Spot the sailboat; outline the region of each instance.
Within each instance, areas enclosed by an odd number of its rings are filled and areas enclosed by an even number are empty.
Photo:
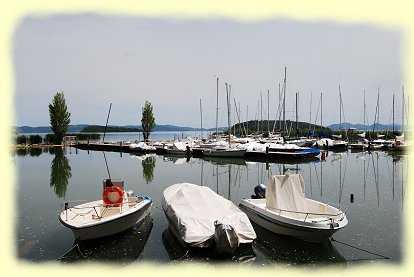
[[[402,132],[400,136],[395,136],[395,138],[393,142],[388,145],[388,150],[391,151],[405,151],[407,150],[409,145],[405,139],[404,130],[403,125],[404,127],[404,111],[405,107],[404,94],[404,85],[402,88],[402,125],[401,123]],[[393,96],[393,121],[394,119],[394,94]],[[394,121],[393,124],[394,126]]]
[[[205,149],[204,152],[203,152],[205,156],[212,157],[242,157],[246,154],[246,149],[242,149],[234,147],[231,146],[230,124],[230,99],[228,85],[226,82],[227,103],[228,115],[228,145],[218,145],[213,147],[209,149]],[[231,85],[230,88],[231,90]]]
[[[357,140],[353,143],[348,143],[348,148],[350,148],[352,150],[364,150],[368,148],[369,144],[368,138],[367,140],[366,137],[366,132],[364,131],[363,133],[359,134],[357,134]],[[367,125],[366,124],[365,116],[366,112],[365,97],[365,89],[364,92],[364,122],[363,126]]]
[[[329,138],[322,138],[315,142],[313,146],[317,147],[318,148],[324,148],[332,150],[345,150],[349,147],[347,142],[342,140],[342,135],[332,135],[333,139]],[[338,129],[341,129],[342,121],[342,100],[340,86],[339,84],[340,107],[340,128]],[[322,113],[321,111],[321,115],[322,117]]]

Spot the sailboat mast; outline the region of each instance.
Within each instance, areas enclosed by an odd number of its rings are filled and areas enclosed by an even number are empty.
[[[312,92],[311,92],[310,107],[309,112],[310,110],[309,115],[310,113],[309,122],[308,132],[310,133],[311,128],[311,124],[312,118],[311,119],[312,104]]]
[[[248,135],[248,131],[250,131],[249,121],[248,110],[248,105],[246,105],[246,116],[247,128],[245,130],[246,136]]]
[[[279,126],[279,130],[282,130],[281,117],[281,107],[280,103],[281,97],[280,82],[279,84],[278,87],[279,96],[278,101],[279,99],[278,111],[279,115],[278,113]]]
[[[364,118],[364,132],[366,128],[366,116],[365,118],[366,114],[366,110],[365,97],[365,89],[364,92],[364,100],[363,98],[364,102],[363,116]]]
[[[402,106],[401,111],[402,109],[402,115],[401,130],[402,132],[404,129],[404,112],[405,106],[404,91],[404,86],[402,86]]]
[[[395,95],[393,93],[393,107],[392,114],[393,120],[392,125],[393,135],[395,135],[395,131],[394,120],[394,110],[395,106],[394,108],[395,102],[394,103],[395,99]]]
[[[203,139],[203,132],[202,117],[202,111],[201,98],[200,101],[200,116],[201,130],[201,139]]]
[[[379,100],[379,86],[378,89],[378,102],[377,100],[378,108],[378,115],[377,113],[378,118],[377,122],[379,125],[379,115],[380,111]]]
[[[227,101],[228,117],[228,139],[229,147],[231,146],[230,141],[230,97],[228,88],[228,84],[226,83],[225,82],[227,97]]]
[[[321,102],[320,100],[321,106],[320,104],[321,110],[320,121],[321,137],[322,135],[322,106],[323,108],[322,101],[322,92],[320,96]]]
[[[111,110],[112,103],[111,101],[107,117],[105,128],[103,137],[103,141],[101,142],[104,142],[107,129],[108,122]]]
[[[260,93],[260,119],[261,127],[260,129],[262,132],[263,128],[263,106],[262,93]]]
[[[269,112],[269,104],[270,106],[269,102],[270,100],[269,96],[270,98],[269,93],[269,89],[268,91],[268,110],[267,108],[268,112],[267,113],[268,117],[267,122],[268,120],[267,125],[267,130],[269,135],[270,133],[270,127],[269,123],[270,125]]]
[[[238,122],[238,127],[239,127],[238,129],[239,133],[243,134],[243,132],[240,116],[241,111],[240,110],[240,105],[238,110],[237,105],[235,98],[232,99],[234,99],[235,111],[237,116]]]
[[[377,103],[375,117],[374,116],[374,120],[373,133],[375,130],[375,125],[379,123],[377,121],[379,110],[379,88],[378,90]]]
[[[299,92],[297,92],[296,95],[296,108],[295,106],[296,114],[296,134],[297,136],[299,132],[298,127],[298,96]]]
[[[257,117],[257,123],[256,121],[257,125],[256,123],[257,127],[257,134],[259,134],[259,114],[260,104],[260,100],[258,100],[258,104]]]
[[[216,82],[217,84],[216,89],[217,87],[216,92],[217,95],[216,100],[216,140],[218,137],[218,87],[219,79],[217,76]]]
[[[283,98],[283,125],[282,130],[284,133],[286,124],[285,111],[285,106],[286,90],[286,68],[285,66],[284,77],[284,82],[283,95],[284,93]]]
[[[339,129],[341,132],[342,126],[342,103],[341,92],[340,83],[339,86],[339,91],[340,103],[340,107],[339,112],[340,110],[339,114],[340,112],[340,124]]]

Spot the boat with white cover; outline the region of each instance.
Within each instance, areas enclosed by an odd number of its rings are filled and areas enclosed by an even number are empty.
[[[271,177],[266,184],[265,198],[261,199],[243,199],[239,207],[247,214],[251,221],[274,233],[290,236],[306,241],[315,242],[321,242],[333,235],[336,232],[347,225],[348,221],[344,212],[340,209],[327,204],[310,199],[305,197],[304,181],[301,175],[297,174],[291,174],[287,175],[276,175]]]
[[[208,187],[187,183],[179,183],[169,186],[164,190],[162,200],[162,207],[169,224],[169,228],[173,234],[180,242],[185,247],[207,248],[215,246],[218,253],[231,253],[242,244],[251,243],[256,237],[255,232],[247,216],[235,205],[230,201],[217,194]]]
[[[119,180],[107,179],[103,181],[103,190],[102,199],[73,206],[68,202],[64,203],[63,210],[59,215],[59,219],[62,224],[72,230],[76,240],[86,240],[99,238],[117,234],[130,228],[142,221],[150,212],[152,201],[148,196],[137,196],[131,191],[124,191],[124,180]]]
[[[129,149],[130,147],[131,151],[144,152],[155,151],[156,149],[156,147],[147,144],[147,143],[140,141],[141,142],[136,142],[129,144]]]
[[[338,139],[323,138],[318,140],[312,145],[312,147],[321,148],[332,150],[346,150],[348,147],[348,142]]]

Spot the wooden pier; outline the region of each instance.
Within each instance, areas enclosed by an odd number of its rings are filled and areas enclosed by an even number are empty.
[[[128,143],[118,142],[120,143],[112,143],[92,142],[94,143],[86,142],[79,142],[71,146],[76,148],[84,150],[99,151],[115,152],[130,153],[151,153],[164,154],[165,150],[161,147],[156,147],[156,150],[142,150],[138,151],[130,148]]]
[[[125,143],[121,142],[113,143],[105,142],[107,143],[97,142],[90,143],[88,142],[79,142],[70,146],[83,150],[115,152],[130,153],[140,154],[153,153],[163,155],[167,154],[166,150],[161,146],[156,146],[156,150],[146,150],[140,151],[134,150],[129,147],[129,143]],[[246,161],[259,162],[273,162],[295,164],[295,163],[312,162],[320,160],[318,157],[298,157],[294,155],[289,156],[285,154],[281,155],[279,153],[275,152],[247,151],[243,157],[239,158]],[[188,156],[203,158],[204,154],[205,148],[193,148],[191,152]],[[225,158],[230,160],[235,158]]]

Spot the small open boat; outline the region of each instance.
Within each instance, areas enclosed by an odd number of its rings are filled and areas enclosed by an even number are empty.
[[[152,200],[146,196],[137,196],[131,191],[124,191],[124,180],[116,180],[106,179],[103,183],[103,190],[102,199],[81,204],[71,207],[69,202],[64,203],[63,210],[60,214],[59,219],[62,224],[72,230],[76,239],[83,240],[94,239],[113,235],[126,230],[132,227],[136,224],[140,222],[150,213],[150,209],[152,205]]]
[[[333,235],[337,231],[347,225],[348,221],[344,212],[339,208],[313,200],[305,198],[304,187],[304,182],[302,176],[298,174],[290,174],[288,175],[276,175],[271,177],[266,184],[265,198],[259,199],[243,199],[240,205],[241,210],[245,211],[251,221],[274,233],[290,236],[312,242],[321,242]]]
[[[218,253],[223,254],[233,253],[238,248],[240,244],[251,243],[256,237],[254,230],[247,216],[235,205],[230,201],[217,194],[209,188],[189,183],[179,183],[168,187],[163,191],[162,206],[169,223],[169,228],[174,236],[177,238],[184,247],[194,247],[209,248],[215,246]]]
[[[205,155],[203,156],[212,157],[231,157],[240,158],[244,156],[246,152],[246,149],[234,148],[233,148],[226,146],[217,146],[210,149],[205,149],[203,153]]]
[[[124,266],[135,262],[141,258],[144,252],[145,247],[153,227],[153,221],[149,213],[139,224],[135,224],[132,228],[118,234],[98,239],[86,240],[74,240],[72,248],[61,257],[58,259],[64,263],[70,263],[83,261],[96,262],[101,262],[107,264],[115,264]]]
[[[191,153],[191,149],[188,143],[183,142],[179,141],[176,141],[171,144],[167,145],[164,146],[164,150],[165,150],[167,154],[176,155],[190,155]]]

